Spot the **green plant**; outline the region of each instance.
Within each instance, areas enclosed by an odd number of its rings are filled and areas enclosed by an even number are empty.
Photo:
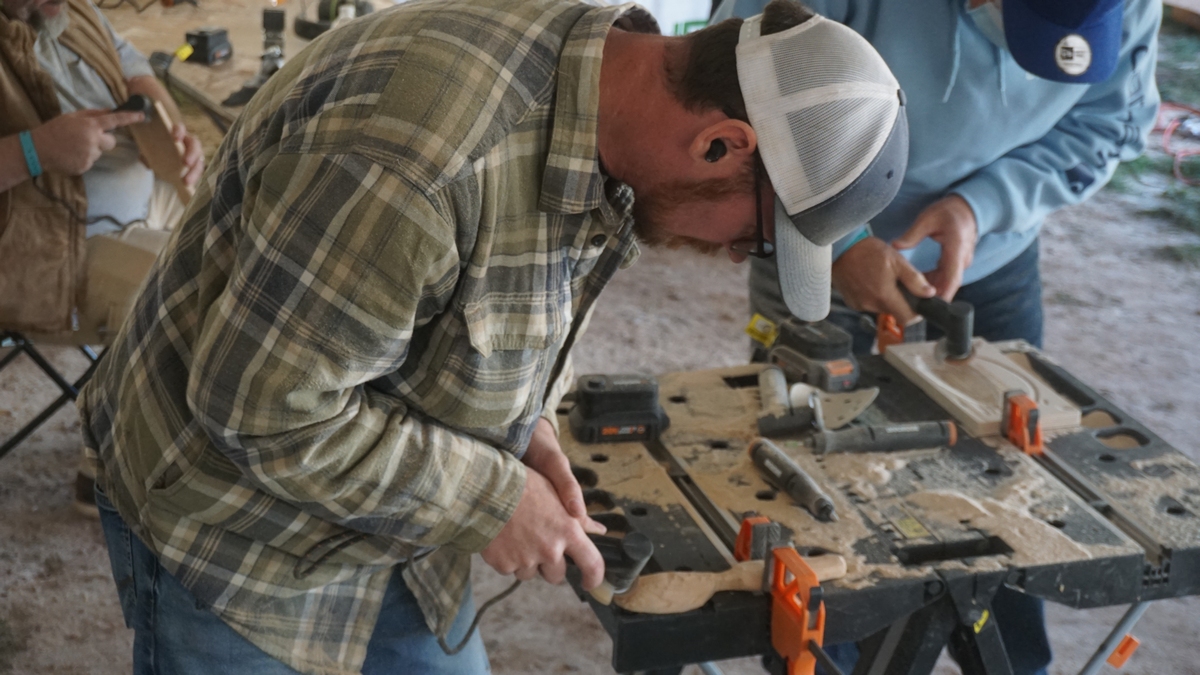
[[[1200,187],[1176,184],[1164,192],[1162,196],[1162,203],[1159,207],[1141,212],[1147,215],[1161,217],[1166,219],[1176,226],[1184,230],[1200,234]]]
[[[1170,178],[1173,174],[1173,158],[1166,154],[1150,148],[1146,153],[1130,161],[1120,163],[1106,187],[1115,191],[1123,193],[1132,193],[1137,191],[1137,185],[1148,185],[1146,178],[1155,174]]]
[[[1200,35],[1194,30],[1167,18],[1163,21],[1159,36],[1159,51],[1156,80],[1163,100],[1196,106],[1200,106]]]
[[[1200,244],[1187,244],[1183,245],[1165,246],[1160,249],[1160,253],[1166,258],[1178,262],[1200,265]]]

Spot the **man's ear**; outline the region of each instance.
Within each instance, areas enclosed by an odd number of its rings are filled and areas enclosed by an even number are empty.
[[[738,164],[746,157],[754,153],[757,148],[757,136],[752,127],[741,120],[726,118],[707,127],[696,136],[689,148],[689,154],[695,162],[715,163],[726,157],[735,159]],[[724,151],[720,151],[720,146],[724,146]]]

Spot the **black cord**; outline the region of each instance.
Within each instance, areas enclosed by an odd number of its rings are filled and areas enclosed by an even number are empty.
[[[38,178],[33,178],[31,182],[36,189],[45,197],[51,200],[66,209],[73,220],[86,226],[105,221],[113,223],[120,229],[124,229],[137,224],[148,225],[146,219],[135,219],[127,222],[123,222],[110,215],[103,215],[89,219],[75,211],[71,205],[63,199],[52,193],[40,184]]]
[[[466,633],[460,642],[452,648],[448,644],[443,636],[438,636],[438,643],[442,650],[449,656],[455,655],[465,648],[477,627],[484,613],[492,606],[505,598],[517,589],[521,582],[520,580],[516,580],[504,591],[490,599],[477,610],[474,618]]]

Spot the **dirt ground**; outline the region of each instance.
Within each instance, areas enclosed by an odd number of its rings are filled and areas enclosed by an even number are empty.
[[[1193,250],[1200,242],[1200,234],[1165,216],[1153,216],[1169,183],[1157,174],[1102,193],[1086,204],[1057,214],[1047,223],[1040,241],[1047,317],[1047,353],[1175,446],[1200,461],[1200,357],[1193,347],[1200,330],[1200,263],[1174,252]],[[130,672],[131,633],[124,628],[98,524],[77,515],[70,505],[79,442],[78,415],[68,406],[0,464],[0,673],[31,674],[53,673],[110,675]],[[739,364],[745,360],[746,268],[682,251],[646,251],[638,264],[619,275],[608,290],[577,353],[578,372],[660,372]],[[496,674],[548,673],[610,674],[611,643],[593,615],[568,588],[529,582],[485,617],[482,628]],[[1132,675],[1200,675],[1194,652],[1200,644],[1200,598],[1156,602],[1135,632],[1144,644],[1122,672]],[[1076,673],[1125,608],[1078,611],[1050,605],[1048,612],[1056,658],[1051,673]],[[0,376],[0,438],[5,438],[55,396],[29,360],[21,359]],[[478,564],[475,596],[481,601],[501,591],[508,581]],[[73,375],[83,371],[83,357],[68,350],[47,350],[52,360]],[[754,658],[719,664],[726,673],[762,673]],[[1195,200],[1197,187],[1166,194]],[[958,672],[945,659],[937,675]]]

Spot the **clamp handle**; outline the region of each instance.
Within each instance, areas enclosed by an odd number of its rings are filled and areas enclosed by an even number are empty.
[[[1044,454],[1043,436],[1038,405],[1022,390],[1010,390],[1004,394],[1001,422],[1001,435],[1027,454],[1037,456]]]
[[[876,336],[879,353],[881,354],[885,353],[888,347],[897,344],[901,344],[905,342],[904,326],[900,325],[894,314],[878,314],[876,325],[877,325]]]
[[[772,614],[771,620],[772,646],[787,662],[787,675],[813,675],[818,662],[811,645],[822,647],[826,615],[822,597],[822,590],[817,575],[793,547],[780,547],[772,551],[773,564],[771,574]]]
[[[757,515],[744,518],[735,542],[734,556],[736,560],[743,561],[766,558],[765,551],[761,550],[766,538],[770,536],[772,521],[766,516]],[[773,532],[779,535],[779,529],[777,523]]]

